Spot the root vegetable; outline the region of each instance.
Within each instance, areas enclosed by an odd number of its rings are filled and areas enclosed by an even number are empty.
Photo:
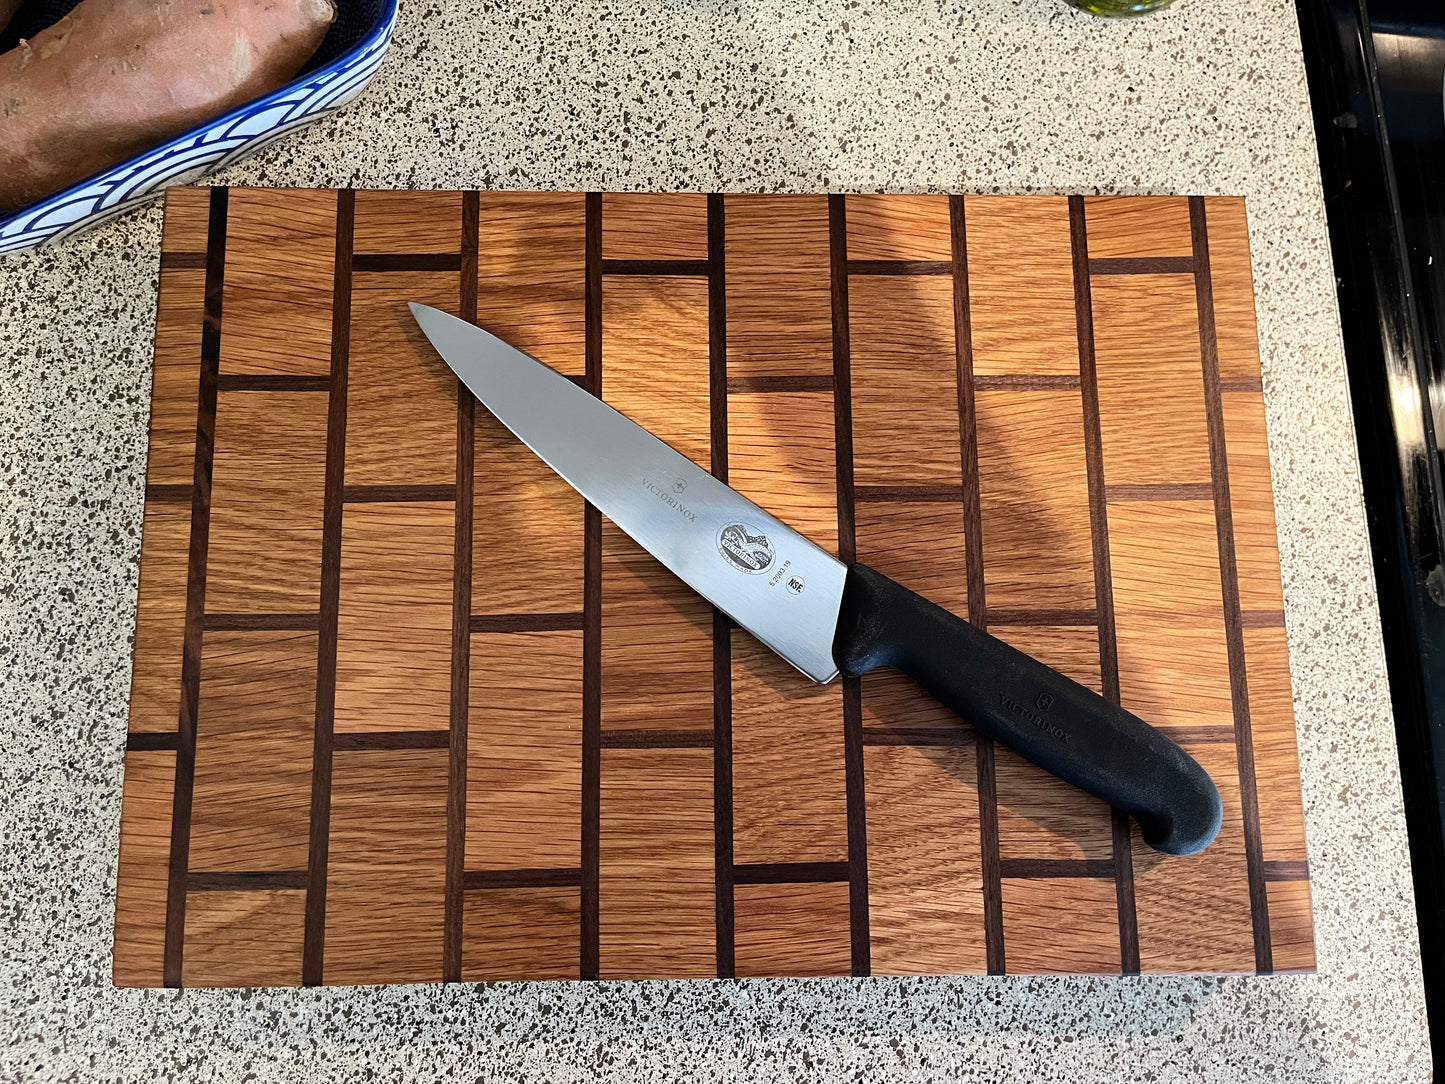
[[[282,86],[297,73],[316,50],[336,15],[333,0],[84,0],[68,16],[0,58],[0,214],[6,214],[154,146],[203,121]]]

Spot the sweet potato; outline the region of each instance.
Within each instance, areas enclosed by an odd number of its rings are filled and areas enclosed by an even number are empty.
[[[332,0],[83,0],[68,16],[0,58],[0,215],[11,212],[179,134],[194,125],[285,84],[315,52],[336,14]]]

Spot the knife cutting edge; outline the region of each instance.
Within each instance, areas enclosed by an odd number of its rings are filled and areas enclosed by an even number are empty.
[[[1223,817],[1219,792],[1204,768],[1164,733],[1115,704],[861,563],[848,566],[553,369],[474,325],[426,305],[411,303],[411,311],[435,349],[482,404],[577,491],[689,586],[808,677],[820,684],[890,665],[902,671],[976,729],[1079,788],[1134,816],[1148,845],[1166,854],[1186,855],[1201,851],[1216,837]]]

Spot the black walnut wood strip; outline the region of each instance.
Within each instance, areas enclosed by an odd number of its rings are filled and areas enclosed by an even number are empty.
[[[308,880],[304,924],[302,977],[303,985],[319,985],[323,982],[331,793],[339,611],[341,542],[346,438],[352,278],[351,258],[355,211],[355,192],[346,188],[337,193],[335,257],[333,285],[331,359],[324,490],[322,548],[319,592],[320,612],[313,748],[313,766],[308,855]]]
[[[332,739],[332,751],[443,749],[449,748],[450,737],[449,730],[430,730],[367,731],[334,733]]]
[[[317,631],[320,626],[320,615],[316,613],[210,613],[205,615],[203,626],[206,631]]]
[[[127,734],[125,745],[125,751],[173,751],[179,748],[179,735],[177,731],[168,732],[132,732]]]
[[[1179,257],[1094,258],[1088,261],[1089,274],[1096,275],[1190,274],[1195,269],[1192,257]]]
[[[457,493],[455,485],[348,485],[344,487],[342,499],[346,503],[390,503],[454,501]]]
[[[735,883],[747,885],[818,883],[842,883],[850,880],[850,863],[846,861],[831,862],[755,863],[741,863],[734,866]]]
[[[957,503],[962,501],[964,492],[961,485],[937,484],[933,485],[887,485],[857,486],[854,490],[854,502],[869,503]]]
[[[1246,629],[1273,628],[1286,628],[1285,615],[1284,610],[1241,610],[1241,627]]]
[[[353,257],[352,270],[357,273],[378,272],[438,272],[457,271],[461,269],[463,257],[459,252],[447,253],[381,254],[357,254]]]
[[[1069,199],[1076,324],[1080,370],[1079,380],[1084,424],[1084,444],[1090,512],[1091,538],[1102,694],[1109,701],[1119,705],[1121,698],[1108,526],[1107,489],[1105,481],[1095,348],[1085,208],[1083,197],[1074,196]],[[1140,960],[1132,853],[1132,836],[1127,814],[1111,809],[1111,843],[1120,947],[1120,967],[1123,974],[1139,974]]]
[[[990,609],[989,614],[990,627],[1077,627],[1099,625],[1101,615],[1097,609],[1061,609]]]
[[[861,740],[864,746],[883,746],[904,745],[920,747],[936,746],[945,747],[973,747],[977,741],[977,732],[961,723],[956,727],[897,727],[866,726],[862,730]]]
[[[218,390],[230,392],[251,391],[276,392],[330,392],[330,376],[302,376],[279,374],[223,374],[218,375]]]
[[[1011,879],[1088,878],[1113,881],[1115,875],[1115,862],[1111,859],[1063,859],[1015,858],[1000,860],[1001,877]]]
[[[189,503],[193,496],[193,484],[167,484],[147,483],[145,490],[145,500],[149,502],[172,503]]]
[[[604,749],[652,749],[713,748],[715,736],[711,730],[693,729],[614,729],[599,731],[599,746]]]
[[[964,197],[952,196],[950,202],[956,365],[966,569],[968,621],[983,630],[988,624],[983,542],[981,488],[977,435],[977,419],[968,266],[966,212]],[[983,890],[986,965],[990,974],[1003,974],[1005,967],[1002,893],[999,864],[999,830],[996,775],[993,742],[985,736],[977,735],[975,752]]]
[[[602,259],[600,272],[605,275],[676,276],[705,276],[709,274],[708,260],[666,259]]]
[[[736,976],[735,913],[732,717],[732,622],[715,607],[712,614],[715,926],[717,974],[722,979]],[[709,422],[711,474],[726,484],[728,478],[728,395],[734,384],[727,374],[726,242],[726,199],[720,194],[710,194],[707,201],[708,215]]]
[[[1245,654],[1226,448],[1205,202],[1202,197],[1191,197],[1189,201],[1205,403],[1231,693],[1247,871],[1257,972],[1265,974],[1273,971],[1271,935],[1263,867],[1262,842],[1253,749]]]
[[[1194,501],[1213,500],[1213,486],[1209,483],[1152,483],[1148,484],[1118,484],[1105,486],[1105,499],[1110,502]]]
[[[846,201],[842,195],[829,196],[830,284],[833,352],[836,488],[839,557],[846,565],[856,562],[855,488],[854,484],[850,322],[848,284]],[[847,825],[851,971],[854,976],[871,975],[871,946],[869,928],[866,804],[862,734],[862,701],[860,679],[846,676],[842,677],[845,768],[845,801]]]
[[[160,266],[162,270],[196,270],[205,268],[207,255],[205,252],[178,252],[162,252]]]
[[[1173,726],[1161,729],[1169,738],[1180,745],[1199,744],[1232,744],[1236,739],[1236,729],[1231,725],[1218,725],[1200,724],[1188,726]]]
[[[551,613],[473,614],[470,620],[470,632],[477,633],[541,632],[548,631],[579,631],[584,629],[585,615],[579,611]]]
[[[214,187],[210,194],[193,479],[176,762],[171,825],[162,979],[167,987],[178,988],[182,981],[186,898],[194,778],[212,482],[228,214],[228,188]]]
[[[1240,377],[1221,378],[1220,389],[1222,393],[1262,393],[1263,389],[1262,377],[1256,375]]]
[[[999,374],[997,375],[975,375],[974,380],[975,391],[1063,391],[1079,390],[1080,386],[1080,377],[1069,374],[1048,375],[1030,374]]]
[[[1309,880],[1309,863],[1305,860],[1264,860],[1262,864],[1262,871],[1265,882],[1305,881]]]
[[[946,276],[952,274],[953,266],[950,260],[848,260],[846,266],[847,274],[863,276]]]
[[[188,877],[187,886],[189,892],[303,890],[308,886],[308,874],[306,870],[286,870],[282,871],[204,872],[191,872]]]
[[[833,377],[828,375],[813,375],[784,374],[734,377],[726,378],[726,392],[734,394],[798,392],[831,392],[833,388]]]
[[[469,389],[458,379],[453,569],[453,597],[448,749],[448,775],[443,937],[443,981],[453,982],[461,980],[464,924],[463,881],[465,859],[467,760],[469,717],[471,644],[475,399]],[[477,323],[478,275],[479,198],[475,190],[463,193],[462,206],[459,304],[461,319]]]
[[[582,871],[577,868],[534,868],[522,869],[466,871],[463,878],[464,891],[473,891],[495,889],[546,888],[558,887],[567,888],[580,887],[582,882]]]
[[[581,849],[580,971],[582,979],[596,979],[599,974],[600,791],[602,564],[601,512],[589,502],[584,506],[584,585]],[[602,194],[589,192],[585,198],[585,389],[600,398],[602,394]]]

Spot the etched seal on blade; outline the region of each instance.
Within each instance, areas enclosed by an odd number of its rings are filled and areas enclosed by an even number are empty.
[[[759,574],[768,569],[774,560],[775,552],[765,533],[749,524],[735,521],[722,527],[717,534],[717,545],[721,554],[733,567],[748,574]]]

